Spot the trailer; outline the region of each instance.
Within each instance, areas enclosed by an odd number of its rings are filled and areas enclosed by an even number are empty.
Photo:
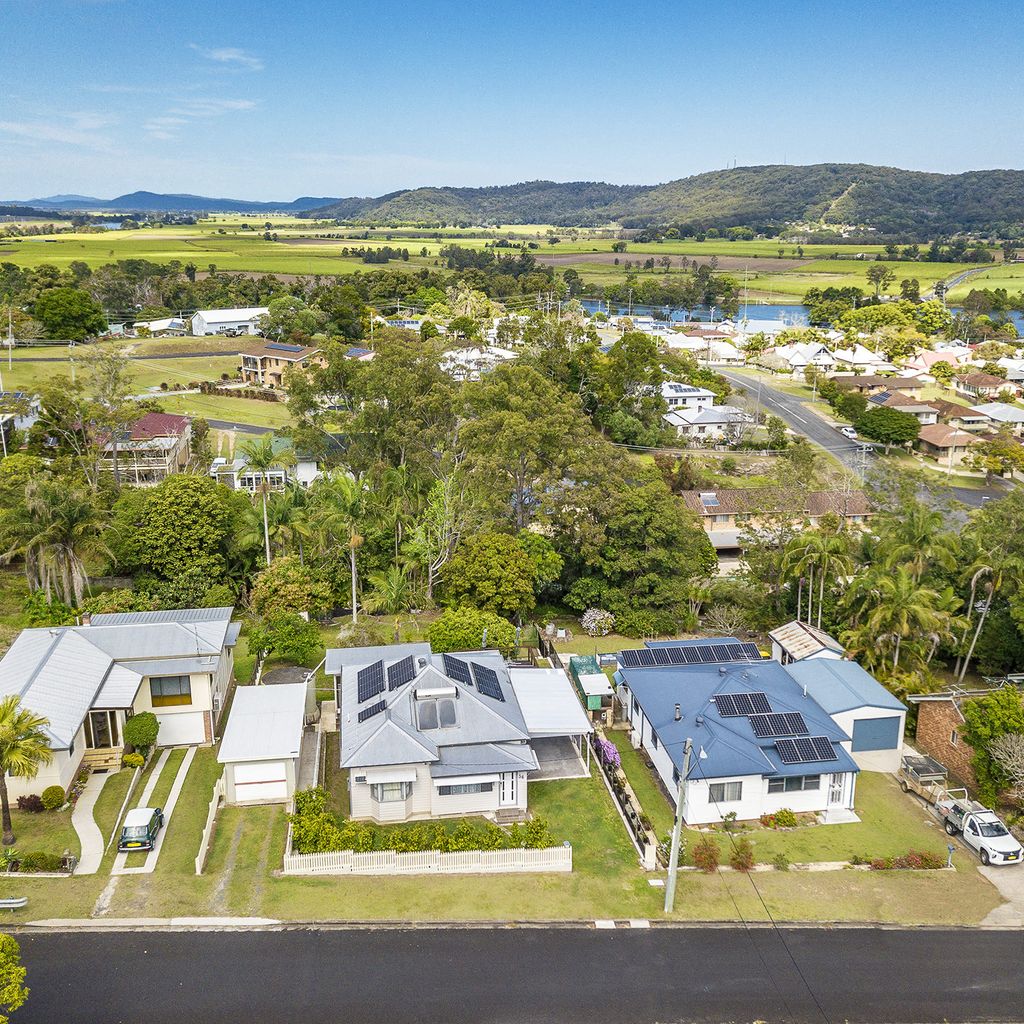
[[[903,755],[897,777],[903,792],[913,792],[930,804],[936,804],[940,797],[947,794],[946,786],[948,779],[948,770],[940,763],[927,755]]]

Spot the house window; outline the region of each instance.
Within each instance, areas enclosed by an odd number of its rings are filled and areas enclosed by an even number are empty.
[[[678,786],[680,779],[680,774],[678,768],[673,768],[673,784]]]
[[[730,802],[739,802],[742,798],[742,782],[734,781],[735,782],[715,783],[709,783],[710,798],[713,803],[718,804]]]
[[[820,775],[801,776],[786,778],[774,778],[768,780],[768,793],[785,793],[805,791],[815,791],[820,789]]]
[[[393,782],[391,783],[383,783],[371,784],[371,797],[379,803],[404,801],[412,792],[412,782]]]
[[[956,746],[958,742],[958,734],[955,729],[951,731],[949,743],[953,746]]]
[[[188,705],[192,703],[190,680],[189,675],[180,675],[176,676],[167,676],[151,677],[150,682],[151,701],[154,707]]]
[[[716,514],[712,520],[716,523],[728,523],[732,517],[727,514]]]
[[[639,711],[639,705],[638,701],[634,696],[632,699],[632,710],[633,714],[637,714]]]
[[[447,785],[437,787],[439,796],[452,796],[492,792],[494,784],[490,782],[482,783]]]
[[[656,732],[651,728],[651,743],[652,749],[658,749],[658,738]]]

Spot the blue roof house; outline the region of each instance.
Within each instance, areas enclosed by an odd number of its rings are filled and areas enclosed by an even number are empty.
[[[754,645],[719,638],[709,641],[686,641],[652,645],[641,651],[622,651],[616,676],[619,703],[625,709],[634,745],[644,749],[673,800],[677,799],[687,737],[692,740],[692,755],[683,790],[683,818],[690,825],[718,822],[734,811],[738,820],[751,820],[786,807],[797,812],[820,812],[828,822],[852,821],[858,765],[849,751],[852,737],[789,671],[777,662],[761,658]]]

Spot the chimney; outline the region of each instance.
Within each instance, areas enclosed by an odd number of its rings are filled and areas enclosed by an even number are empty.
[[[674,720],[678,722],[682,719],[681,709],[681,705],[678,703],[676,703],[674,709]]]

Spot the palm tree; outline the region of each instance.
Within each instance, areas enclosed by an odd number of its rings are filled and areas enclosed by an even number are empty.
[[[937,567],[949,571],[955,569],[959,544],[957,535],[944,529],[945,521],[942,512],[925,506],[919,502],[915,502],[907,509],[901,509],[898,517],[891,517],[887,524],[882,524],[879,531],[884,537],[881,554],[887,565],[891,566],[904,564],[910,568],[915,579],[920,580],[929,567]]]
[[[20,707],[20,696],[13,694],[0,699],[0,811],[2,815],[3,845],[12,846],[15,841],[11,816],[7,784],[7,776],[34,778],[42,764],[49,764],[53,758],[53,752],[42,729],[49,724],[48,719]]]
[[[342,472],[333,472],[319,481],[312,496],[312,522],[322,551],[327,554],[340,543],[348,547],[351,579],[352,623],[357,623],[358,585],[356,553],[363,542],[363,535],[359,532],[365,512],[366,488],[361,478]]]
[[[49,479],[40,479],[26,485],[24,501],[14,509],[5,529],[3,561],[8,562],[17,557],[23,557],[30,590],[44,590],[48,601],[55,595],[69,606],[81,605],[88,583],[85,559],[96,556],[109,557],[110,552],[103,540],[104,521],[94,495],[84,488]]]
[[[261,495],[264,532],[265,556],[268,567],[272,561],[267,508],[267,499],[271,489],[270,471],[274,468],[283,468],[294,464],[295,460],[294,453],[290,450],[275,452],[272,434],[268,433],[259,438],[244,442],[240,446],[240,453],[244,458],[250,471],[256,475],[257,480],[256,493]]]
[[[372,614],[378,613],[393,614],[408,610],[414,603],[416,596],[415,588],[406,571],[398,565],[391,565],[385,570],[377,570],[369,574],[370,592],[363,597],[363,609]]]
[[[985,596],[980,605],[980,615],[969,646],[959,671],[958,682],[963,682],[981,632],[996,595],[1001,588],[1008,572],[1017,580],[1024,572],[1024,563],[1017,555],[1003,556],[999,552],[996,557],[989,559],[990,564],[982,564],[972,573],[971,582],[970,603],[967,609],[968,625],[976,606],[975,599],[978,582],[984,576],[989,577],[984,589]]]

